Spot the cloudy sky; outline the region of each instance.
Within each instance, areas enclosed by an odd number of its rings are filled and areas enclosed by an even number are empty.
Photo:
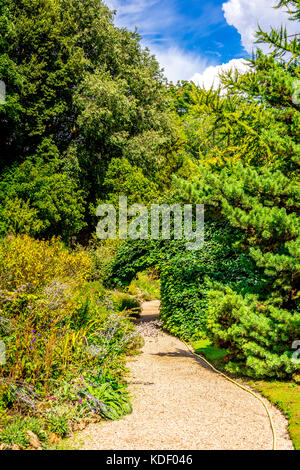
[[[288,21],[288,14],[280,10],[272,8],[278,2],[274,0],[135,0],[104,0],[110,8],[117,11],[116,20],[116,25],[133,29],[137,27],[143,39],[143,44],[148,47],[157,57],[169,80],[191,80],[209,87],[214,80],[217,85],[216,75],[221,68],[230,68],[234,66],[240,69],[245,69],[243,58],[252,53],[254,46],[254,36],[258,22],[266,31],[270,26],[279,27],[283,24],[287,27],[290,34],[297,32],[297,22]]]

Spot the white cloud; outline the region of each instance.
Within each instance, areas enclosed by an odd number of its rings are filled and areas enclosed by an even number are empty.
[[[203,73],[195,73],[191,78],[192,81],[198,85],[203,87],[209,89],[213,86],[214,89],[217,89],[220,83],[219,74],[221,72],[227,71],[231,69],[237,70],[243,73],[250,69],[246,63],[245,63],[244,59],[233,59],[225,64],[214,66],[210,66],[205,69]]]
[[[272,8],[279,2],[276,0],[230,0],[223,4],[223,9],[225,18],[228,24],[236,28],[241,36],[242,44],[246,51],[250,54],[257,45],[254,44],[256,31],[259,24],[263,30],[268,31],[272,28],[280,28],[282,25],[287,27],[289,34],[299,33],[299,27],[298,22],[289,21],[289,15],[286,10]],[[268,51],[268,46],[262,45],[257,46],[261,48],[266,52]]]
[[[139,30],[142,34],[142,44],[147,47],[155,55],[164,71],[169,81],[177,82],[179,80],[189,80],[196,72],[203,71],[207,65],[208,61],[199,55],[188,52],[182,49],[175,44],[173,33],[186,22],[176,10],[176,5],[173,1],[167,0],[104,0],[107,5],[113,10],[117,10],[115,22],[116,26],[125,27],[131,30],[137,25]]]
[[[110,8],[117,11],[115,22],[117,26],[128,28],[132,30],[137,26],[142,35],[142,44],[148,47],[153,54],[155,54],[169,80],[175,82],[179,80],[193,80],[209,89],[213,83],[216,88],[220,82],[218,75],[221,70],[227,70],[233,67],[243,72],[247,69],[243,59],[233,59],[226,64],[216,65],[216,58],[212,59],[212,55],[218,56],[219,51],[203,51],[203,55],[188,52],[177,46],[175,37],[179,28],[184,28],[187,35],[189,31],[193,32],[196,26],[204,31],[211,29],[211,25],[218,22],[218,14],[220,6],[213,10],[209,1],[204,17],[205,21],[200,18],[192,18],[183,16],[176,9],[176,2],[172,0],[103,0]],[[274,9],[273,6],[277,4],[277,0],[226,0],[222,7],[227,23],[237,29],[241,36],[241,42],[246,51],[250,54],[255,47],[255,34],[258,24],[265,30],[269,30],[273,27],[278,28],[282,25],[287,27],[289,34],[299,32],[298,22],[288,21],[289,14],[281,9]],[[268,46],[258,45],[267,53]]]
[[[299,32],[299,27],[298,22],[293,22],[289,20],[289,14],[284,9],[274,9],[273,7],[278,3],[277,0],[230,0],[223,4],[223,9],[225,18],[228,24],[236,28],[241,36],[241,41],[244,48],[250,55],[256,47],[260,47],[265,52],[269,52],[269,46],[261,44],[255,44],[255,35],[259,24],[263,30],[269,31],[273,28],[279,28],[282,26],[286,27],[289,34],[294,34]],[[234,59],[225,64],[207,67],[204,72],[194,74],[191,78],[194,82],[208,89],[212,86],[216,89],[220,83],[219,77],[219,73],[236,67],[240,72],[247,72],[247,66],[243,59]]]
[[[116,10],[117,14],[115,20],[115,24],[120,27],[125,27],[133,31],[137,27],[139,32],[142,32],[143,36],[152,35],[165,30],[176,22],[177,18],[176,12],[173,8],[172,3],[168,0],[103,0],[111,10]]]
[[[165,73],[169,80],[175,82],[175,83],[179,80],[188,80],[199,71],[204,71],[207,65],[207,60],[202,58],[197,54],[188,53],[175,47],[173,47],[166,49],[160,48],[158,49],[152,48],[152,51],[156,56],[159,62],[164,69]]]

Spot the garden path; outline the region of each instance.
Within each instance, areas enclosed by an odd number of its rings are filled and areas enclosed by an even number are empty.
[[[157,317],[159,310],[159,301],[144,302],[140,321],[144,327],[145,344],[141,355],[130,358],[129,365],[131,369],[130,388],[133,398],[133,412],[120,421],[108,421],[90,425],[79,435],[82,449],[129,450],[151,449],[156,450],[238,449],[263,450],[272,449],[272,433],[266,412],[261,403],[252,396],[213,372],[204,362],[191,354],[180,340],[152,327],[149,323]],[[287,430],[287,421],[275,406],[269,404],[277,434],[277,449],[293,449]]]

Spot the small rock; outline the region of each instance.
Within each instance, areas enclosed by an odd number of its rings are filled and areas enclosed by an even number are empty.
[[[28,430],[26,434],[27,434],[28,437],[30,442],[30,446],[34,449],[38,450],[42,450],[42,447],[40,442],[38,438],[32,431]]]
[[[78,429],[79,431],[83,431],[86,427],[86,425],[85,421],[81,421],[78,425]]]
[[[23,450],[23,447],[17,444],[13,444],[10,448],[12,450]]]
[[[49,439],[50,443],[55,445],[60,441],[60,437],[56,434],[52,432],[49,435]]]

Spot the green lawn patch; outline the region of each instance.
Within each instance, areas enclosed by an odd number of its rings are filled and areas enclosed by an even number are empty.
[[[229,352],[225,349],[221,349],[214,347],[209,339],[202,339],[193,343],[193,346],[196,354],[199,354],[204,356],[207,360],[215,363],[215,365],[216,365],[221,362],[228,353]]]
[[[288,420],[289,424],[288,430],[296,450],[300,450],[300,386],[295,383],[290,382],[268,381],[258,381],[249,384],[262,393],[267,399],[273,403],[284,413]]]

